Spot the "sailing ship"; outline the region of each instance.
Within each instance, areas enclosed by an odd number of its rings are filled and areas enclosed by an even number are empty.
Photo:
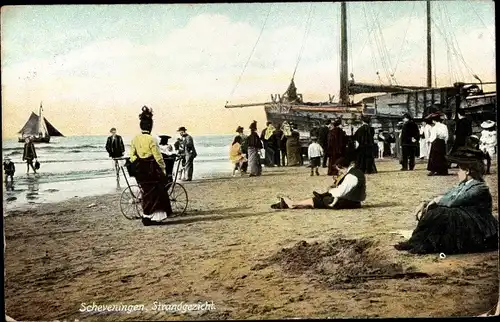
[[[496,82],[483,82],[474,74],[479,83],[456,83],[452,86],[436,88],[432,86],[431,33],[431,25],[430,0],[427,5],[427,86],[401,86],[361,83],[355,83],[353,73],[348,80],[348,50],[347,27],[347,11],[345,2],[340,2],[341,11],[340,32],[341,36],[340,79],[340,93],[339,102],[333,102],[333,97],[329,95],[329,101],[317,103],[303,101],[302,94],[298,94],[293,77],[287,91],[283,94],[271,95],[271,102],[233,105],[226,104],[225,108],[239,108],[253,106],[264,106],[267,120],[275,124],[280,124],[285,121],[294,123],[302,136],[308,136],[309,130],[324,124],[326,120],[342,119],[344,128],[349,136],[361,125],[360,119],[363,114],[371,116],[372,126],[388,132],[394,131],[403,114],[408,113],[417,120],[437,110],[446,114],[449,118],[456,117],[457,108],[462,108],[478,124],[486,119],[492,119],[496,117],[496,92],[483,93],[483,85],[490,84],[496,84]],[[349,99],[351,94],[386,93],[381,95],[367,97],[356,103]]]
[[[36,143],[49,143],[51,136],[64,136],[61,132],[56,129],[42,114],[43,109],[42,104],[40,104],[39,115],[38,115],[33,112],[26,123],[23,127],[18,133],[20,134],[19,138],[19,142],[24,142],[26,138],[30,137]]]

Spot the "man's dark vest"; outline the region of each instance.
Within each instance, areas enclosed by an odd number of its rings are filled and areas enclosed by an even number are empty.
[[[360,202],[364,201],[366,198],[366,180],[365,175],[362,171],[354,167],[349,170],[348,174],[354,175],[358,180],[358,181],[357,185],[345,196],[341,198],[353,201]],[[339,185],[344,181],[345,177],[346,176],[343,177],[339,183]]]

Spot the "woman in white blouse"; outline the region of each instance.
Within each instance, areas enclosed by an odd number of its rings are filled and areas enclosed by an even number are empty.
[[[430,134],[428,141],[430,143],[430,147],[429,158],[427,168],[429,176],[438,175],[448,175],[448,162],[446,156],[446,143],[448,139],[448,130],[447,126],[442,123],[439,113],[434,113],[427,116],[426,119],[430,119],[432,122]]]

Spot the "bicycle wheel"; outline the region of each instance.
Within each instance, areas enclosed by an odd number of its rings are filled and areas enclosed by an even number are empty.
[[[187,208],[188,202],[188,197],[187,193],[185,189],[181,184],[177,183],[168,183],[166,187],[171,203],[172,210],[174,215],[178,216],[184,214]]]
[[[142,216],[142,192],[139,186],[135,185],[131,185],[123,190],[120,199],[120,208],[122,213],[127,219],[131,220],[136,219],[140,219]]]

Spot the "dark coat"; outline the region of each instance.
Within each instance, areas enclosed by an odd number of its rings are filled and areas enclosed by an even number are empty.
[[[13,175],[15,172],[15,166],[13,162],[9,162],[8,165],[5,161],[3,164],[4,169],[4,173],[7,175]]]
[[[472,123],[469,119],[465,118],[461,118],[463,119],[458,119],[456,123],[455,138],[455,145],[459,146],[464,146],[465,144],[466,138],[471,135],[472,135]]]
[[[318,133],[318,142],[323,148],[324,150],[327,146],[328,142],[329,129],[327,125],[320,127]]]
[[[106,143],[106,150],[108,153],[109,157],[114,158],[118,158],[123,156],[125,151],[125,148],[123,142],[122,137],[116,134],[114,142],[113,140],[113,136],[109,136]]]
[[[37,156],[35,148],[33,143],[31,142],[29,143],[25,143],[24,148],[23,157],[23,161],[26,160],[30,160],[37,159]]]
[[[420,137],[420,131],[417,124],[414,121],[410,120],[403,125],[401,136],[401,145],[405,145],[416,146],[419,141]],[[412,141],[412,137],[416,141],[414,142]]]

